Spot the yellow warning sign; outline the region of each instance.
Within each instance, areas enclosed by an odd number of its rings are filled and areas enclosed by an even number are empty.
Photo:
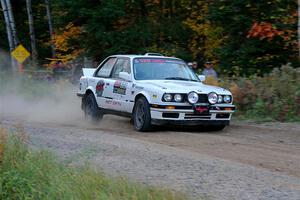
[[[17,46],[11,53],[11,54],[21,65],[30,55],[30,54],[23,45],[21,45],[21,44]]]

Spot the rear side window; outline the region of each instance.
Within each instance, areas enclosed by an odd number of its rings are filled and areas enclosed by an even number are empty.
[[[119,58],[116,63],[113,71],[112,78],[119,78],[119,73],[122,72],[126,72],[130,74],[131,72],[130,68],[130,64],[129,59],[123,58]]]
[[[106,77],[106,78],[110,76],[111,72],[116,60],[116,58],[109,58],[101,67],[98,71],[97,74],[98,77]]]

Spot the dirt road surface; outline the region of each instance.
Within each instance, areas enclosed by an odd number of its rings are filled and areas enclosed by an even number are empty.
[[[3,114],[0,118],[1,126],[12,128],[16,125],[23,126],[30,136],[32,146],[41,149],[47,149],[56,153],[66,164],[76,164],[86,162],[112,175],[125,176],[134,181],[168,188],[185,193],[193,199],[201,198],[206,199],[234,200],[253,199],[300,200],[300,124],[271,123],[258,125],[254,123],[234,122],[222,132],[207,132],[196,129],[188,129],[177,127],[163,127],[148,133],[135,132],[128,119],[107,115],[99,126],[91,126],[82,122],[80,117],[76,120],[66,120],[62,122],[52,121],[47,122],[27,120],[31,118],[11,116]]]
[[[276,123],[261,124],[233,121],[232,125],[221,132],[207,132],[196,129],[189,129],[177,127],[163,127],[152,132],[142,133],[134,131],[133,126],[129,123],[129,119],[106,115],[104,119],[98,126],[92,126],[84,122],[83,115],[80,109],[80,99],[75,98],[76,88],[59,84],[52,90],[48,89],[49,95],[43,96],[22,95],[19,91],[2,91],[0,98],[0,126],[12,129],[17,125],[25,128],[31,139],[32,148],[47,149],[58,155],[65,164],[77,164],[88,163],[92,166],[114,176],[125,176],[134,181],[168,188],[185,193],[193,199],[242,200],[300,200],[300,124]]]

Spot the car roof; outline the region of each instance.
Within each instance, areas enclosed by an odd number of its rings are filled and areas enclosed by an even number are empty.
[[[137,57],[140,58],[164,58],[177,59],[181,60],[180,58],[172,57],[165,56],[153,55],[146,55],[130,54],[118,54],[116,55],[112,55],[109,57],[128,57],[132,59],[137,58]]]

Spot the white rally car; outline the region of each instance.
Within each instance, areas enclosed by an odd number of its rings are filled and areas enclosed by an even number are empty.
[[[229,91],[222,88],[203,84],[205,76],[197,76],[187,65],[183,60],[172,57],[167,57],[147,54],[145,55],[116,55],[106,58],[96,69],[92,68],[83,68],[83,75],[80,79],[78,96],[82,97],[82,108],[87,119],[93,122],[101,120],[104,114],[113,114],[123,116],[131,117],[136,130],[141,131],[146,131],[150,129],[152,125],[174,124],[177,125],[201,125],[209,127],[213,130],[221,130],[230,123],[231,116],[236,107],[232,104],[233,98]]]

